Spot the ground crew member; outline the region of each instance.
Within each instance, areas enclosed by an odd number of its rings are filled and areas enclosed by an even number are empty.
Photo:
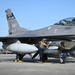
[[[39,53],[40,57],[40,61],[43,62],[45,61],[44,57],[45,57],[43,53],[43,51],[50,45],[47,44],[47,40],[48,39],[44,38],[42,40],[38,42],[38,50],[34,55],[32,58],[33,60]]]

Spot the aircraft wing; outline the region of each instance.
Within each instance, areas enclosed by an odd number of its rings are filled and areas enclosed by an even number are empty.
[[[32,39],[36,40],[44,38],[48,38],[46,39],[53,41],[58,40],[56,41],[60,40],[64,40],[71,41],[70,37],[67,37],[70,35],[66,36],[22,36],[16,35],[18,36],[14,35],[16,36],[10,35],[8,36],[1,36],[0,39],[1,42],[6,40],[13,39],[18,39],[23,40],[30,39],[34,40]]]

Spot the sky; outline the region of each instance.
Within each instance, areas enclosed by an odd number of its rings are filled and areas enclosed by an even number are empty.
[[[7,22],[5,10],[10,9],[11,9],[11,10],[14,14],[20,26],[28,29],[33,30],[39,29],[44,27],[49,26],[65,18],[71,17],[75,17],[75,0],[0,0],[0,36],[7,36],[8,34],[8,22]],[[1,44],[0,47],[1,49]]]

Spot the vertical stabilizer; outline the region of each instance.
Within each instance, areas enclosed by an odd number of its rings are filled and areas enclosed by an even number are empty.
[[[18,33],[26,31],[28,31],[28,30],[20,27],[14,15],[10,9],[8,9],[4,12],[6,12],[7,21],[8,21],[9,30],[9,34]]]

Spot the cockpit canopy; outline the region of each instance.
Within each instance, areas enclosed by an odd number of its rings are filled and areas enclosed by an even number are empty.
[[[75,18],[73,17],[69,18],[68,18],[58,21],[60,22],[58,22],[53,25],[58,25],[71,26],[75,26]]]

